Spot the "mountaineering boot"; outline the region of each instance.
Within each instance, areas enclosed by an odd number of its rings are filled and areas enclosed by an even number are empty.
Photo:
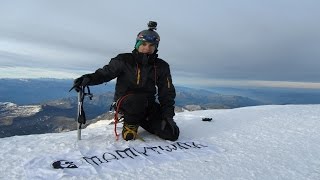
[[[129,140],[133,140],[137,138],[137,133],[139,125],[134,124],[132,125],[126,123],[125,122],[123,126],[122,135],[123,139],[127,141]]]

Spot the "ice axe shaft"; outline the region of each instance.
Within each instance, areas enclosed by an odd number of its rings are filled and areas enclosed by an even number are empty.
[[[81,123],[79,123],[79,119],[81,115],[81,109],[82,105],[83,101],[82,103],[82,98],[83,94],[82,89],[78,92],[78,105],[77,120],[77,139],[80,140],[81,140]]]
[[[88,86],[81,86],[79,91],[78,92],[78,103],[77,120],[76,118],[77,124],[77,139],[80,140],[81,140],[81,126],[86,123],[86,118],[84,109],[83,104],[84,98],[85,96],[89,96],[90,100],[92,100],[92,96],[93,96],[90,92],[90,90]],[[85,93],[85,88],[87,88],[88,92],[89,93]]]

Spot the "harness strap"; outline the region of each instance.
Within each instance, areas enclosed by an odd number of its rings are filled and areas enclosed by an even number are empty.
[[[124,96],[119,99],[116,104],[116,111],[114,117],[114,131],[116,138],[117,141],[119,138],[119,134],[117,132],[117,124],[119,120],[118,114],[119,112],[119,110],[123,100],[128,96],[132,94],[128,94]]]

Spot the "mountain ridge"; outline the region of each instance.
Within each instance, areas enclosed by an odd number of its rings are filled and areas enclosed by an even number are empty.
[[[37,105],[32,105],[40,108],[39,112],[26,116],[24,114],[16,115],[9,120],[4,118],[0,120],[0,137],[7,137],[17,135],[37,134],[68,131],[76,129],[75,120],[77,109],[77,97],[69,97],[50,101]],[[184,110],[192,110],[210,109],[233,108],[246,106],[261,105],[262,103],[251,99],[238,96],[225,96],[218,94],[213,94],[210,97],[210,92],[206,95],[198,94],[194,92],[192,94],[178,90],[176,101],[176,112],[180,112]],[[94,95],[92,100],[85,99],[84,104],[86,115],[88,120],[85,126],[102,119],[98,117],[107,117],[112,118],[113,114],[108,112],[113,101],[113,92],[106,92],[108,93]],[[0,117],[8,114],[8,110],[6,110],[0,106]],[[11,105],[17,109],[27,107],[26,105],[21,106],[15,105]],[[13,112],[17,110],[9,110]],[[205,101],[202,104],[201,101]]]
[[[0,102],[6,100],[12,100],[11,109],[7,109],[0,105],[0,137],[5,137],[17,135],[35,134],[68,131],[76,129],[75,123],[75,119],[77,111],[77,100],[76,93],[68,91],[73,80],[39,79],[0,79],[0,82],[9,86],[0,86]],[[237,94],[235,89],[231,89],[235,96],[230,93],[224,94],[217,89],[217,93],[211,90],[199,89],[177,86],[176,89],[176,106],[175,111],[180,112],[186,110],[192,111],[196,110],[215,109],[225,109],[269,104],[264,102]],[[114,83],[111,82],[106,85],[92,86],[91,91],[94,95],[92,102],[85,98],[84,105],[89,125],[106,117],[111,119],[113,115],[108,112],[113,101],[114,89]],[[37,107],[40,112],[31,113],[26,110],[31,107]],[[280,95],[274,97],[284,97],[284,99],[290,98],[290,94],[286,95],[284,90]],[[21,97],[25,103],[15,103],[13,99],[18,99]],[[36,101],[30,101],[34,103],[27,103],[29,98],[37,97]],[[12,112],[16,112],[15,116]],[[298,101],[290,101],[293,102],[300,102]],[[256,92],[261,92],[257,90]]]

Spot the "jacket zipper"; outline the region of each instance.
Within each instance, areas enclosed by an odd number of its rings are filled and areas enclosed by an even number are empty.
[[[136,71],[137,77],[137,81],[136,82],[138,86],[140,84],[141,72],[141,71],[137,63],[137,73]]]

